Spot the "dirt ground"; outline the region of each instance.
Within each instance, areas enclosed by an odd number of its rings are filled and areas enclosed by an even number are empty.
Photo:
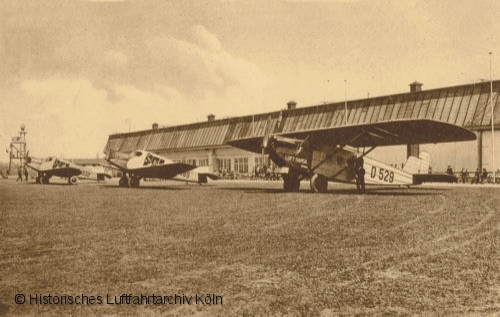
[[[369,188],[366,195],[357,195],[351,185],[331,185],[327,194],[313,194],[305,181],[299,193],[283,193],[281,182],[216,182],[202,186],[163,182],[142,182],[138,189],[118,188],[115,180],[105,183],[81,183],[74,186],[56,180],[50,184],[18,183],[11,179],[0,182],[0,315],[15,316],[128,316],[296,316],[437,315],[496,316],[500,314],[500,186],[424,186],[412,188]]]

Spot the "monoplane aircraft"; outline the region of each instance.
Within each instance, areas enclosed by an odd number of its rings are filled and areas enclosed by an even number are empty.
[[[227,142],[232,146],[258,153],[267,153],[272,161],[278,166],[288,168],[288,173],[283,174],[285,191],[298,191],[301,179],[310,178],[310,188],[315,192],[327,192],[328,181],[345,182],[355,182],[356,176],[355,166],[360,157],[363,158],[366,184],[399,185],[415,185],[424,182],[449,182],[454,180],[452,175],[448,177],[442,174],[429,174],[427,170],[429,163],[428,155],[422,154],[420,158],[410,157],[403,170],[377,161],[365,156],[379,146],[437,143],[475,140],[476,136],[473,132],[458,126],[436,121],[424,119],[404,120],[296,131],[288,132],[275,132],[273,127],[269,128],[265,136],[235,139]]]
[[[142,150],[137,150],[129,154],[110,151],[106,159],[110,164],[122,171],[122,176],[119,180],[119,187],[139,187],[140,180],[145,178],[150,179],[167,179],[187,182],[206,183],[208,178],[215,180],[218,176],[208,171],[208,166],[200,167],[186,163],[174,162],[166,158],[150,152]]]
[[[36,183],[43,184],[48,184],[51,177],[56,176],[63,178],[67,178],[69,184],[73,185],[78,183],[78,179],[104,180],[105,177],[110,178],[112,177],[107,174],[97,172],[89,168],[75,164],[63,159],[55,157],[49,157],[42,159],[26,156],[26,165],[37,172]]]

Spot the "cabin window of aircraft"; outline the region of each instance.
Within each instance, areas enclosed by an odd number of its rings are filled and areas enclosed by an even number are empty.
[[[54,168],[56,168],[69,167],[69,163],[66,163],[56,159],[54,162],[53,167]]]
[[[156,166],[154,165],[164,164],[165,162],[165,160],[158,157],[154,156],[150,154],[148,154],[145,159],[144,164],[144,166],[151,165]]]

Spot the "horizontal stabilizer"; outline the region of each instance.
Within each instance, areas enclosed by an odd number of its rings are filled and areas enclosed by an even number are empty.
[[[218,180],[219,178],[220,177],[215,174],[211,173],[199,173],[198,176],[198,182],[201,183],[207,183],[209,177],[212,180]]]
[[[105,180],[105,178],[111,179],[112,177],[112,176],[106,173],[97,173],[97,180]]]
[[[457,177],[452,175],[446,174],[414,174],[413,177],[413,185],[417,185],[421,184],[425,182],[442,183],[453,183],[458,181]]]

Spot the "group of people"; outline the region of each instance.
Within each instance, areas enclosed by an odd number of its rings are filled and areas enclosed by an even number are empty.
[[[473,179],[471,183],[482,183],[486,181],[488,177],[488,173],[484,167],[482,171],[478,168],[477,168]]]
[[[262,167],[260,166],[255,166],[253,169],[253,179],[260,179],[258,178],[269,180],[278,180],[279,178],[277,174],[275,172],[275,166],[271,164],[271,167],[267,167],[267,165],[263,165]]]
[[[17,177],[16,181],[21,181],[22,183],[23,179],[23,169],[24,171],[25,181],[27,182],[29,178],[29,174],[27,169],[25,168],[19,168],[18,171],[18,179]]]
[[[472,184],[478,184],[486,182],[488,179],[488,172],[485,167],[484,169],[477,168],[471,181]],[[465,183],[467,183],[469,179],[469,173],[467,169],[463,168],[462,169],[459,176],[459,178],[460,182]],[[447,173],[451,175],[453,175],[451,168],[452,167],[448,167]],[[497,170],[497,174],[499,173]],[[449,172],[450,170],[451,174]]]

